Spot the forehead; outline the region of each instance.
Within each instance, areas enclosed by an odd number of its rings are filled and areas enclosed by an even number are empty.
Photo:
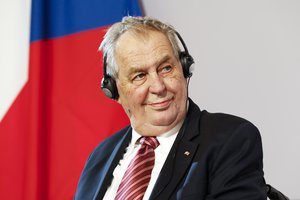
[[[143,62],[145,65],[149,64],[153,64],[154,60],[160,59],[160,57],[164,57],[167,55],[170,57],[174,57],[173,50],[171,44],[168,39],[163,33],[156,31],[149,30],[147,33],[125,32],[119,39],[116,44],[115,54],[119,68],[125,65],[135,66],[133,65],[141,65]]]

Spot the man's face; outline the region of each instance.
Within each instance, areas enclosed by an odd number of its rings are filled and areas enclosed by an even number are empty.
[[[187,89],[187,82],[183,75],[182,66],[174,54],[170,43],[164,34],[156,31],[149,31],[148,36],[138,36],[130,32],[126,32],[118,40],[116,48],[116,57],[119,68],[118,77],[116,81],[119,94],[118,102],[121,103],[136,131],[143,135],[159,135],[171,129],[185,117],[186,111]]]

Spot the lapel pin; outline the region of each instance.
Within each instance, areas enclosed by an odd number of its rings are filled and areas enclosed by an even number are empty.
[[[189,156],[190,154],[190,152],[189,151],[185,151],[184,154],[184,155]]]

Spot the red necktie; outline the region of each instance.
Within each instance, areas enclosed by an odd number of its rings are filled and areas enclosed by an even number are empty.
[[[140,200],[142,199],[147,188],[151,177],[151,173],[153,168],[155,159],[154,150],[159,144],[158,140],[154,137],[144,137],[140,139],[141,146],[137,153],[133,159],[130,163],[125,173],[119,186],[115,200]]]

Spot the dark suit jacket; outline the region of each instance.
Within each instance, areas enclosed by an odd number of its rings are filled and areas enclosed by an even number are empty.
[[[255,126],[244,119],[229,115],[223,114],[212,114],[205,111],[200,111],[197,105],[190,100],[189,108],[187,116],[178,134],[151,194],[150,199],[167,200],[167,199],[194,200],[267,200],[265,182],[263,177],[262,148],[261,140],[259,132]],[[106,191],[112,180],[112,174],[116,166],[123,155],[124,151],[131,139],[131,134],[132,128],[129,126],[113,135],[101,143],[93,152],[90,156],[86,164],[80,179],[74,200],[89,200],[102,199]]]

